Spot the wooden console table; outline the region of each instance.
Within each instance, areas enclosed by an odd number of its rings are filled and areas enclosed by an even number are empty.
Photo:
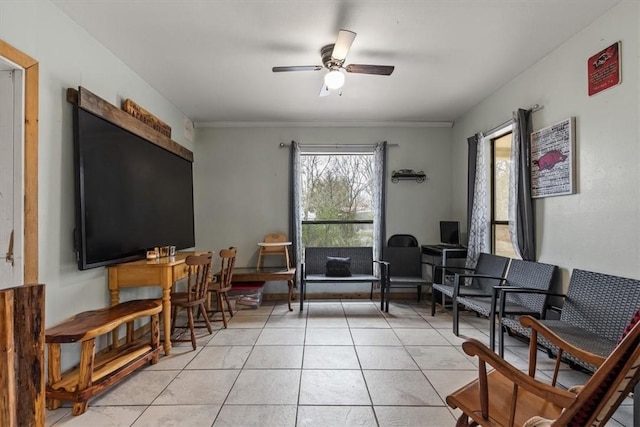
[[[108,266],[108,285],[111,297],[111,305],[117,305],[120,301],[119,293],[121,288],[155,286],[160,286],[162,290],[163,321],[164,339],[163,343],[165,355],[169,355],[171,348],[171,305],[170,294],[173,283],[188,276],[188,269],[185,263],[186,256],[200,253],[200,252],[178,252],[174,257],[166,257],[153,260],[141,260]],[[119,336],[117,328],[113,332],[113,342],[117,346]],[[128,335],[133,332],[128,330]]]
[[[259,268],[245,267],[240,268],[234,268],[233,273],[232,282],[236,283],[260,281],[288,281],[288,305],[289,311],[293,311],[291,305],[292,295],[296,272],[296,268],[276,267],[263,267]]]

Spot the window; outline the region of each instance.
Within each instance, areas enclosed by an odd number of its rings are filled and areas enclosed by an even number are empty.
[[[491,219],[492,241],[492,253],[513,258],[519,258],[514,250],[509,233],[508,211],[509,201],[509,182],[511,166],[510,156],[512,141],[512,131],[491,140],[491,147],[492,151],[491,162],[492,169],[491,188]]]
[[[373,228],[374,218],[373,205],[374,155],[358,153],[339,154],[335,153],[300,153],[302,246],[353,247],[373,245]]]

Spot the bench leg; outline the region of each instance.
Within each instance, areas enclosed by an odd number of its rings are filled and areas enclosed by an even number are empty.
[[[386,303],[385,308],[385,312],[387,313],[389,312],[390,298],[390,293],[391,295],[390,288],[390,282],[387,283],[387,288],[385,292],[385,299]]]
[[[154,351],[160,346],[159,333],[160,335],[159,326],[159,314],[155,314],[151,316],[151,329],[150,333],[151,337],[151,346]],[[155,354],[151,360],[151,364],[156,364],[159,359],[159,355],[156,351]]]
[[[453,304],[452,302],[453,323],[453,332],[455,336],[459,336],[459,312],[458,305],[454,298],[452,298]],[[443,296],[443,301],[444,299],[444,294]],[[444,308],[444,304],[443,302],[443,306]]]
[[[300,311],[303,311],[304,304],[305,292],[306,284],[304,278],[301,281],[301,286],[299,294],[300,298]]]
[[[126,323],[126,343],[130,343],[134,341],[134,323],[135,322],[131,321]]]
[[[432,286],[431,295],[431,316],[434,316],[435,314],[436,296],[436,292],[437,292]]]
[[[79,375],[77,392],[80,393],[89,388],[92,384],[92,375],[94,366],[95,344],[94,338],[86,341],[82,342],[81,356],[79,368]],[[75,402],[73,406],[72,413],[75,416],[82,414],[86,411],[88,404],[88,398],[83,398],[80,400]]]
[[[56,343],[51,343],[47,345],[48,351],[48,382],[50,386],[57,382],[61,379],[61,349],[60,344]],[[47,405],[48,409],[53,410],[58,409],[61,405],[61,401],[56,399],[47,399]]]

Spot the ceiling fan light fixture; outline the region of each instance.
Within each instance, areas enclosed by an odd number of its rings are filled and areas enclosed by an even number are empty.
[[[344,85],[345,77],[343,73],[337,69],[332,69],[326,74],[324,78],[324,82],[328,89],[334,90],[339,89]]]

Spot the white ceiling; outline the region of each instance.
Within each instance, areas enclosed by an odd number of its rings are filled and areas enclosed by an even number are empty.
[[[196,123],[254,122],[415,122],[452,121],[536,62],[621,0],[415,0],[411,1],[267,0],[52,0],[69,16],[123,61]],[[358,33],[345,63],[395,65],[395,72],[389,77],[357,74],[347,74],[342,96],[318,97],[325,71],[272,73],[271,66],[321,64],[320,47],[334,42],[340,27]]]

